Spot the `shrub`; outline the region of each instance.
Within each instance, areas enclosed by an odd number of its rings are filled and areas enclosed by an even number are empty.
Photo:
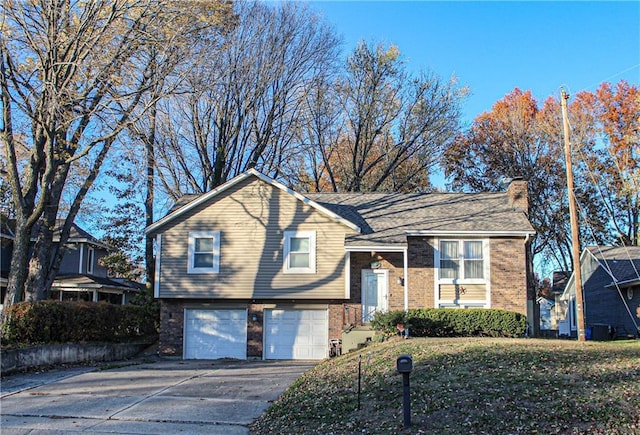
[[[154,298],[153,291],[153,287],[147,286],[134,296],[130,303],[132,305],[138,306],[142,308],[146,316],[154,319],[155,325],[155,329],[159,331],[160,323],[160,302]]]
[[[25,346],[29,345],[74,342],[128,342],[157,335],[156,322],[143,307],[130,305],[115,305],[104,302],[37,301],[32,303],[24,302],[13,305],[8,313],[2,326],[2,337],[3,345]]]
[[[450,337],[473,336],[510,337],[523,336],[526,330],[526,316],[519,313],[495,309],[457,309],[434,308],[430,309],[411,309],[406,312],[402,311],[393,311],[385,313],[377,313],[371,323],[373,329],[386,335],[393,335],[398,332],[397,325],[402,324],[409,329],[410,335],[422,337]]]

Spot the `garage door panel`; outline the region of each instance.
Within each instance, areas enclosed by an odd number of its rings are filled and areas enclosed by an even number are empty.
[[[247,324],[247,314],[245,309],[205,310],[188,309],[185,316],[185,343],[184,358],[189,359],[204,359],[231,358],[246,359],[247,336],[246,332]]]
[[[328,318],[326,309],[318,310],[284,310],[265,310],[265,359],[321,359],[326,357],[328,342]]]

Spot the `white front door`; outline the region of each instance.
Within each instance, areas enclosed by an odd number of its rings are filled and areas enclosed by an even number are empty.
[[[376,312],[385,312],[387,309],[388,287],[388,271],[383,269],[374,269],[370,270],[362,270],[362,287],[363,323],[371,322]]]

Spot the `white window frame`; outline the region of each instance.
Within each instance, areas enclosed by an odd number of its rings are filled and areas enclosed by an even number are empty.
[[[220,259],[220,231],[193,231],[188,233],[188,274],[210,274],[219,273]],[[195,255],[197,253],[195,249],[196,245],[196,239],[211,238],[213,239],[213,247],[212,251],[213,257],[212,267],[196,267],[194,263]]]
[[[445,237],[447,238],[434,239],[434,267],[437,268],[434,275],[434,308],[491,308],[490,262],[490,241],[486,238],[467,238]],[[485,300],[471,300],[467,301],[441,300],[439,297],[441,284],[482,284],[486,285],[486,291]],[[466,241],[482,241],[483,267],[483,278],[464,279],[464,248],[463,243]],[[441,258],[440,243],[443,241],[455,241],[459,243],[459,261],[461,265],[459,275],[463,278],[440,278],[441,272]]]
[[[87,250],[87,258],[86,273],[89,274],[93,274],[94,270],[95,255],[95,251],[94,248],[89,246]]]
[[[283,272],[291,274],[295,273],[304,274],[316,274],[316,231],[285,231],[284,233],[283,260],[284,258]],[[309,238],[309,263],[308,267],[290,267],[291,240],[292,238]]]
[[[437,276],[438,282],[442,284],[483,284],[488,282],[489,272],[489,243],[488,239],[451,239],[450,238],[437,240],[436,257],[436,263],[438,271]],[[483,278],[464,278],[464,269],[465,265],[464,250],[464,242],[471,242],[469,241],[482,242]],[[458,253],[459,273],[459,278],[441,278],[441,257],[440,244],[443,242],[458,242],[459,246]]]

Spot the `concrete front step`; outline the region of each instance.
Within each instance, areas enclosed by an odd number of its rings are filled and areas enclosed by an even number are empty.
[[[352,350],[358,349],[370,342],[375,334],[375,332],[369,325],[358,325],[342,333],[342,354],[346,353]]]

